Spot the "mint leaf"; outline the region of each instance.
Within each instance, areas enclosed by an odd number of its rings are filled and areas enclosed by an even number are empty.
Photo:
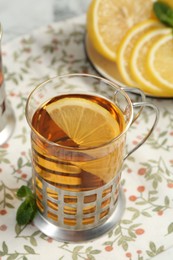
[[[32,221],[34,216],[35,216],[35,211],[32,205],[25,200],[20,206],[17,211],[17,215],[16,218],[17,222],[19,225],[23,225],[27,224]]]
[[[158,1],[153,4],[153,9],[155,13],[155,14],[160,21],[164,24],[169,27],[172,27],[173,29],[173,9],[167,4],[160,1]]]
[[[17,192],[17,196],[20,198],[27,197],[25,196],[30,196],[31,195],[32,197],[32,192],[30,188],[26,186],[25,187],[24,185],[20,187]]]
[[[22,202],[17,211],[16,216],[17,223],[20,225],[25,225],[31,222],[33,219],[37,211],[37,207],[36,203],[35,196],[30,189],[26,186],[22,186],[17,192],[17,196],[20,198],[24,198],[25,196],[25,200]]]

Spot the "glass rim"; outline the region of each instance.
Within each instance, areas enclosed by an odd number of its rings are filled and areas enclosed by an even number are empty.
[[[38,84],[30,93],[27,99],[25,109],[25,114],[27,122],[31,130],[32,131],[41,139],[45,142],[51,145],[65,150],[78,151],[94,150],[108,146],[115,142],[125,134],[129,128],[132,122],[133,118],[133,107],[132,102],[130,98],[126,92],[116,83],[113,82],[109,80],[96,75],[81,73],[68,73],[70,74],[66,74],[52,77]],[[54,142],[47,139],[42,135],[33,127],[31,121],[33,121],[29,119],[29,106],[30,100],[35,91],[40,88],[52,81],[62,78],[67,78],[69,77],[81,77],[94,78],[101,81],[117,90],[125,97],[127,101],[130,106],[130,110],[131,114],[130,113],[130,118],[123,131],[117,136],[109,141],[97,146],[89,147],[75,147],[67,146],[60,144]]]

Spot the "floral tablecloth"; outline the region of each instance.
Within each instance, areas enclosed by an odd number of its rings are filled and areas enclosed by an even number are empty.
[[[27,185],[31,179],[30,138],[30,130],[26,122],[24,113],[27,96],[37,83],[42,82],[46,78],[71,72],[96,73],[87,58],[84,45],[85,27],[85,17],[78,17],[73,19],[49,25],[24,36],[2,46],[3,61],[7,95],[15,113],[16,119],[16,125],[12,136],[9,141],[0,147],[0,259],[47,259],[56,260],[60,259],[89,260],[99,259],[120,260],[144,260],[153,258],[173,246],[173,101],[147,98],[149,102],[155,103],[160,111],[160,118],[156,130],[147,142],[136,152],[125,161],[122,176],[122,185],[126,200],[125,211],[121,220],[112,231],[93,241],[77,244],[62,243],[54,240],[44,235],[32,224],[22,227],[18,226],[15,219],[16,211],[21,202],[16,196],[16,190],[23,184]],[[130,130],[128,136],[128,148],[138,143],[150,125],[150,112],[144,112],[142,119],[137,121]]]

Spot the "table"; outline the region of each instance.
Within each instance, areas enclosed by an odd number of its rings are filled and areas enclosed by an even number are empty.
[[[80,72],[97,74],[87,58],[84,45],[85,27],[85,15],[64,21],[47,25],[19,37],[2,45],[3,60],[6,86],[7,97],[13,108],[16,118],[16,125],[12,136],[7,143],[0,147],[0,255],[2,259],[68,259],[89,259],[130,260],[160,259],[171,259],[173,252],[169,250],[173,245],[173,145],[173,100],[162,100],[147,97],[147,100],[156,104],[160,111],[160,118],[156,130],[148,141],[135,153],[125,161],[122,176],[122,186],[126,200],[125,211],[121,220],[114,229],[104,236],[93,241],[77,244],[73,244],[58,242],[44,235],[32,224],[23,227],[17,226],[15,218],[16,211],[21,202],[16,196],[17,189],[22,185],[27,185],[31,178],[30,139],[30,130],[26,122],[24,113],[26,100],[31,90],[39,83],[49,77],[70,72]],[[142,119],[134,124],[128,135],[128,148],[138,143],[150,125],[150,112],[144,112]]]

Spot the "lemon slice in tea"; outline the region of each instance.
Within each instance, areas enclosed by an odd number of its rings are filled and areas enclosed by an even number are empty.
[[[107,109],[92,101],[84,98],[76,97],[65,97],[58,100],[53,103],[47,105],[45,109],[48,113],[54,122],[65,132],[68,137],[72,139],[75,143],[79,145],[79,147],[90,147],[99,146],[110,141],[120,134],[121,130],[119,124],[116,120]]]

